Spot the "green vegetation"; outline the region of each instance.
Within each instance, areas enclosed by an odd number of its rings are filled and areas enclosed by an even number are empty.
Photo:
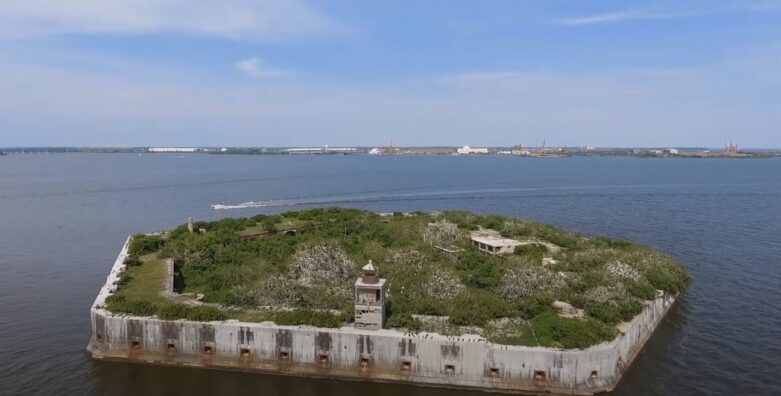
[[[128,266],[117,293],[106,302],[111,311],[171,319],[212,320],[234,318],[246,321],[273,321],[280,324],[338,327],[350,323],[353,315],[353,283],[365,263],[372,259],[389,285],[387,327],[431,331],[433,317],[440,332],[459,334],[465,325],[498,343],[573,348],[584,348],[616,337],[616,324],[631,319],[642,310],[643,302],[655,298],[657,289],[676,294],[685,289],[691,279],[681,265],[666,255],[623,241],[603,237],[591,238],[552,226],[497,216],[479,216],[466,212],[446,212],[434,215],[420,213],[385,216],[353,209],[327,208],[194,224],[200,232],[190,233],[185,224],[162,236],[135,236],[129,249]],[[492,229],[504,236],[526,242],[509,255],[491,256],[478,252],[471,244],[469,232],[483,228]],[[191,306],[172,302],[159,294],[165,272],[164,258],[175,259],[179,292],[203,295],[204,305]],[[562,318],[551,303],[562,300],[585,312],[585,318]],[[560,247],[550,251],[546,243]]]
[[[164,260],[159,258],[152,254],[148,254],[140,257],[130,255],[126,261],[128,268],[123,277],[117,293],[112,297],[119,297],[124,298],[131,302],[141,301],[152,303],[161,303],[166,301],[160,294],[165,281],[166,271],[164,264]],[[129,262],[133,263],[132,267]]]

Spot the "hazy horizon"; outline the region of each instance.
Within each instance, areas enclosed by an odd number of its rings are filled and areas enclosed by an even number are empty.
[[[181,0],[82,1],[30,0],[0,3],[0,147],[123,147],[178,146],[215,147],[387,146],[392,141],[399,146],[508,147],[516,144],[579,147],[722,147],[728,140],[747,148],[781,148],[781,0],[618,1],[574,2],[463,1],[401,2],[296,0],[282,1],[209,0],[195,3]]]

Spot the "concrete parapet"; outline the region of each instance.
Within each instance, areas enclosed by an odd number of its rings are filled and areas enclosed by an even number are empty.
[[[116,277],[123,269],[128,243],[126,243],[91,310],[92,336],[88,349],[94,358],[177,365],[359,380],[390,381],[422,385],[480,389],[491,391],[572,394],[585,395],[612,390],[675,301],[672,295],[664,295],[646,304],[642,312],[624,327],[624,333],[612,341],[581,350],[564,350],[549,348],[498,345],[474,335],[455,337],[431,333],[410,334],[394,330],[365,330],[348,327],[337,329],[302,326],[281,326],[270,323],[217,322],[167,321],[151,317],[137,317],[112,314],[104,308],[105,299],[111,292]]]

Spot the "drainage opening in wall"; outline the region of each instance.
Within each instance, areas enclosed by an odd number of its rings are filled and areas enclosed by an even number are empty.
[[[328,364],[329,362],[329,355],[325,354],[320,354],[319,356],[319,360],[320,364]]]
[[[365,357],[364,357],[360,359],[360,367],[363,368],[368,368],[370,365],[370,359]]]
[[[444,373],[447,374],[454,374],[455,372],[455,366],[450,364],[444,366]]]
[[[176,347],[174,343],[168,343],[167,346],[167,351],[170,352],[174,352],[176,351]]]
[[[594,370],[595,371],[591,371],[590,378],[591,382],[592,381],[599,379],[599,376],[598,371]]]
[[[135,340],[131,342],[131,348],[135,350],[136,350],[140,349],[140,345],[139,341]]]
[[[203,353],[206,354],[212,354],[213,352],[212,346],[208,345],[204,345],[206,346],[203,346]]]
[[[240,356],[243,358],[249,358],[250,354],[250,349],[248,348],[241,348],[240,351]]]
[[[406,361],[406,360],[401,362],[401,368],[400,366],[401,371],[411,371],[411,367],[412,365],[411,361]]]
[[[537,382],[545,382],[547,379],[547,372],[543,370],[535,370],[534,373],[534,381]]]
[[[494,367],[491,367],[489,371],[489,376],[492,377],[499,377],[500,372],[498,368]]]
[[[286,351],[280,351],[279,354],[279,359],[282,360],[288,360],[289,358],[289,353]]]

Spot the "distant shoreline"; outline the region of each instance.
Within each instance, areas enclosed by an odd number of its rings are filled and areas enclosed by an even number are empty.
[[[144,147],[20,147],[0,148],[0,155],[93,153],[112,154],[179,154],[242,155],[280,155],[289,156],[335,155],[339,156],[352,155],[375,156],[451,156],[474,157],[499,156],[506,157],[552,158],[573,157],[625,157],[648,158],[721,158],[760,159],[781,157],[781,149],[765,149],[725,150],[702,148],[670,148],[666,149],[652,148],[590,148],[552,147],[548,148],[496,147],[475,149],[444,146],[424,147],[398,147],[392,146],[383,148],[353,147],[330,148],[326,147],[248,147],[234,148],[192,147],[184,148],[174,147],[166,148]]]

